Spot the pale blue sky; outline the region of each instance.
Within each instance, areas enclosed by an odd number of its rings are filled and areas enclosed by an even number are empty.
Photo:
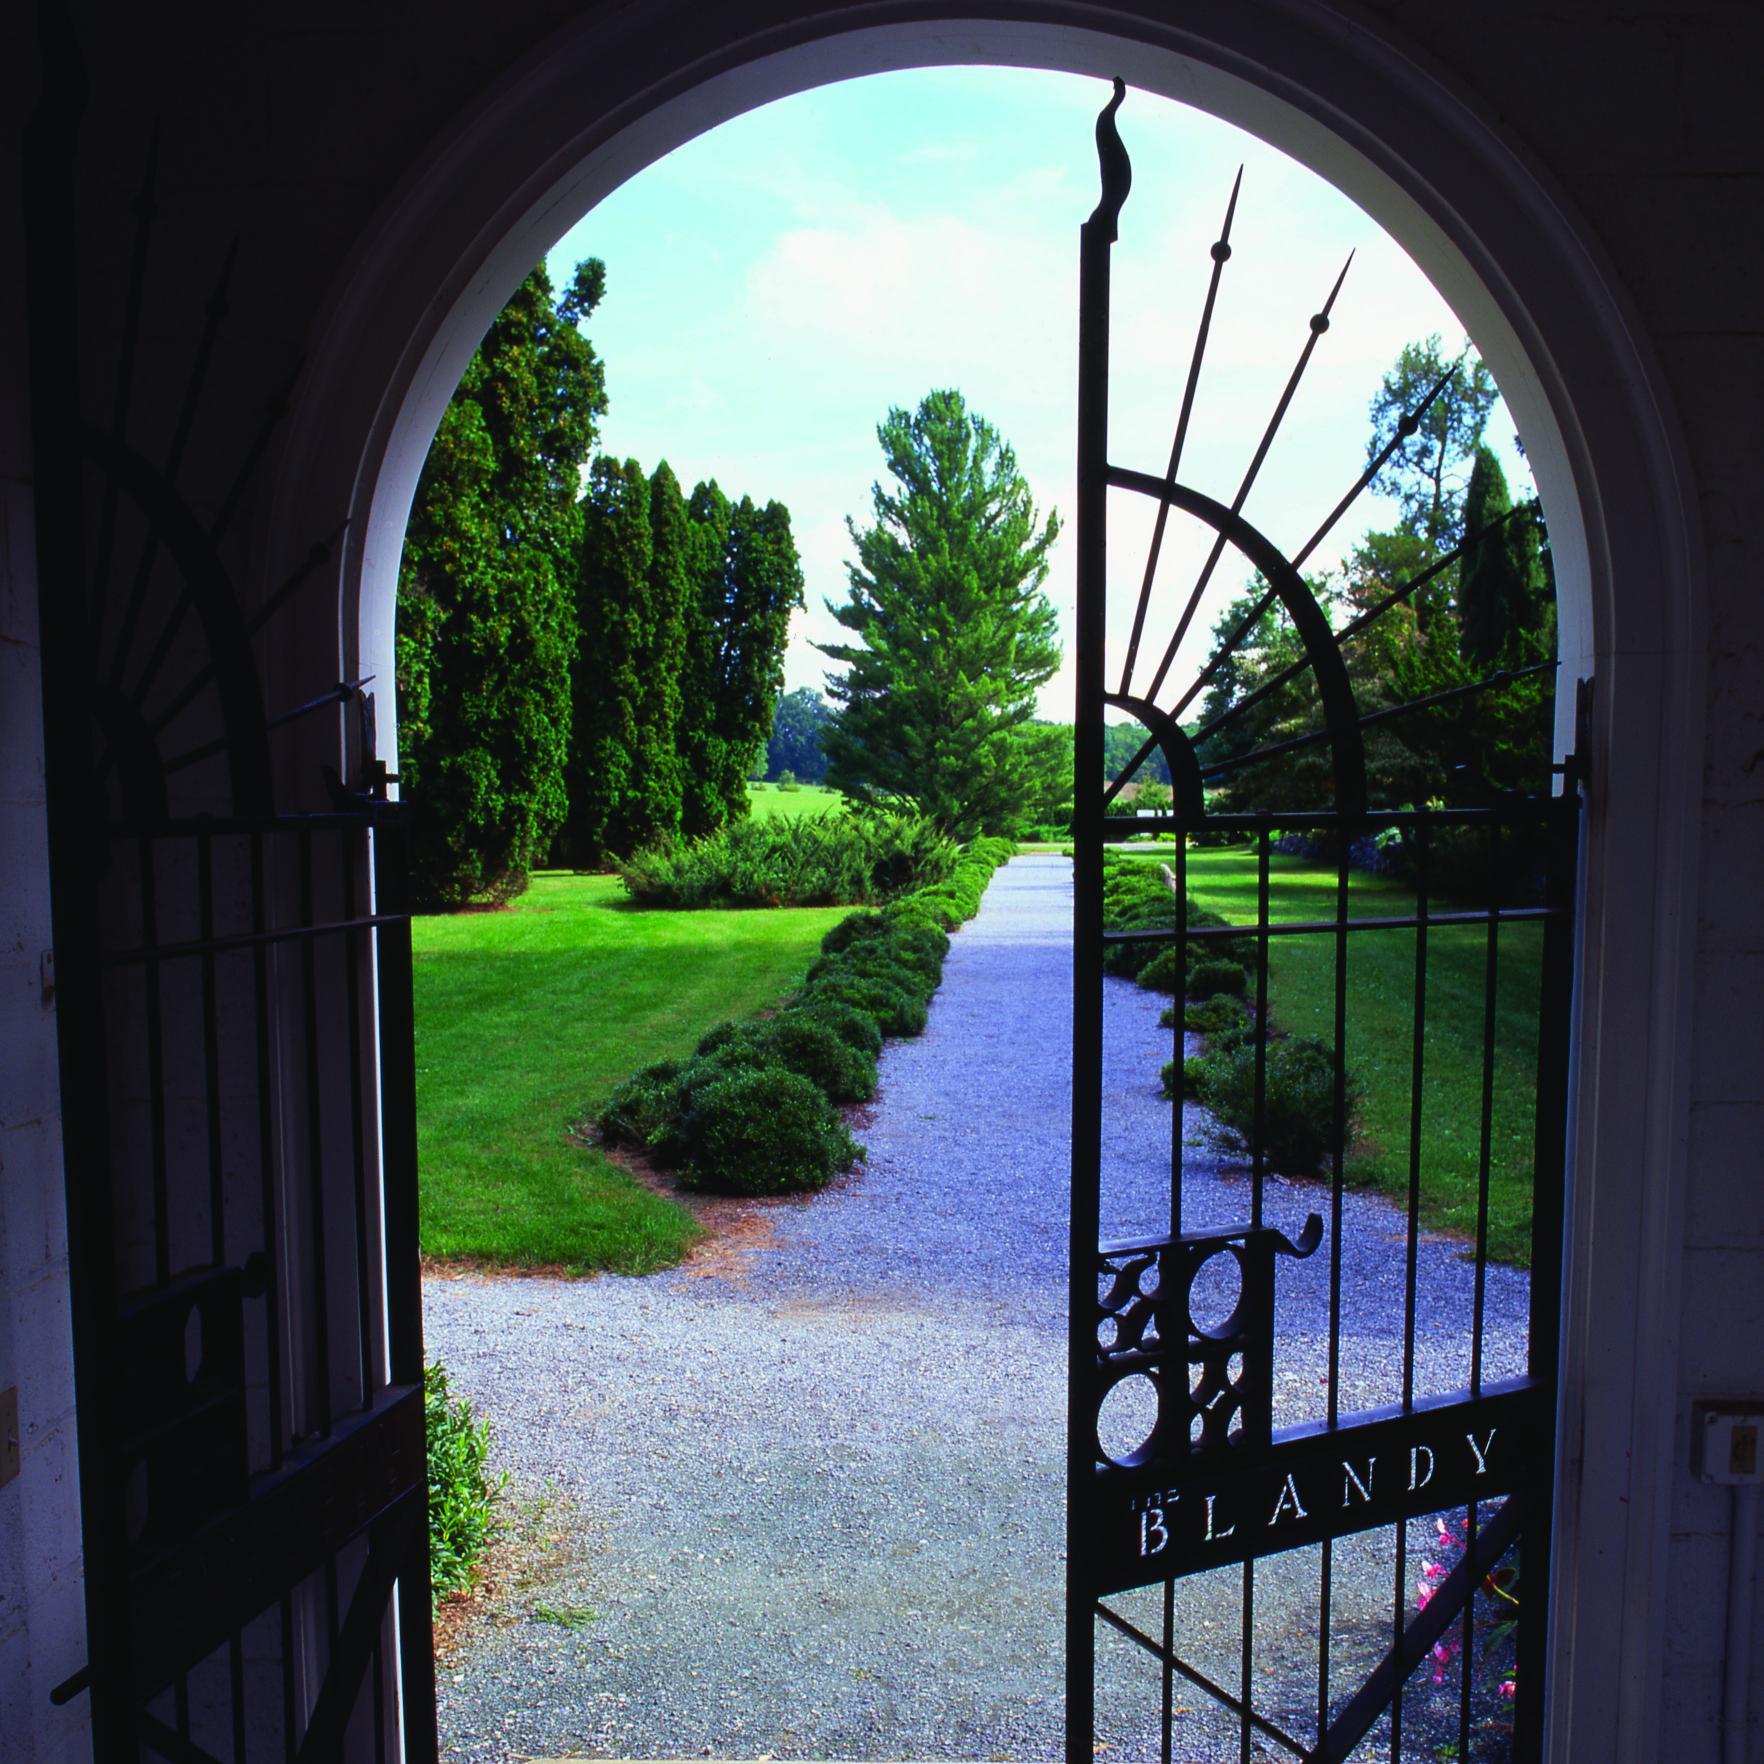
[[[610,402],[600,446],[650,467],[665,456],[686,486],[712,475],[729,491],[789,505],[807,580],[808,610],[793,625],[787,684],[821,686],[828,664],[809,643],[840,635],[822,600],[844,598],[848,513],[867,523],[870,485],[882,470],[874,429],[890,404],[912,406],[931,387],[956,386],[1011,442],[1040,502],[1067,521],[1047,588],[1069,631],[1071,609],[1077,231],[1097,199],[1093,120],[1109,93],[1101,80],[1007,69],[949,69],[872,76],[798,95],[737,118],[658,161],[599,204],[549,254],[555,280],[586,255],[605,259],[608,293],[587,328],[606,366]],[[1239,163],[1245,180],[1182,476],[1229,502],[1321,302],[1351,249],[1356,255],[1333,317],[1244,513],[1291,554],[1363,469],[1368,402],[1403,343],[1437,331],[1455,345],[1463,327],[1404,253],[1345,197],[1294,161],[1230,124],[1148,94],[1131,91],[1119,121],[1135,170],[1115,255],[1111,459],[1155,474],[1164,470],[1218,226]],[[1118,496],[1111,508],[1111,646],[1120,654],[1151,523],[1141,499]],[[1161,609],[1184,600],[1207,541],[1172,524],[1157,582]],[[1227,554],[1175,672],[1192,671],[1214,612],[1248,574]],[[1367,525],[1389,524],[1393,510],[1368,497],[1313,563],[1333,564]],[[1488,429],[1517,492],[1528,484],[1503,410]],[[1042,693],[1044,715],[1070,718],[1072,682],[1064,670]]]

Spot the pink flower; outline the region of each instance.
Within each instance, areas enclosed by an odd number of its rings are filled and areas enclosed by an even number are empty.
[[[1509,1678],[1500,1683],[1499,1692],[1502,1697],[1510,1700],[1516,1695],[1516,1680]]]

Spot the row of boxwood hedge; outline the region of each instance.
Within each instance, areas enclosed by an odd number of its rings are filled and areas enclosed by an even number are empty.
[[[675,1169],[688,1187],[724,1193],[771,1194],[817,1189],[862,1156],[836,1106],[867,1101],[875,1092],[877,1061],[884,1038],[916,1035],[926,1024],[929,1000],[939,984],[950,932],[975,914],[992,871],[1015,850],[1008,840],[979,839],[964,847],[946,878],[878,910],[858,910],[837,923],[823,938],[822,951],[793,1000],[774,1015],[713,1026],[688,1059],[657,1062],[640,1070],[616,1089],[598,1118],[605,1139],[644,1149]]]
[[[1200,1054],[1163,1065],[1161,1076],[1164,1096],[1197,1101],[1212,1117],[1211,1136],[1230,1149],[1251,1156],[1258,1150],[1268,1169],[1310,1175],[1333,1145],[1336,1064],[1333,1049],[1316,1039],[1288,1035],[1271,1022],[1258,1105],[1253,1006],[1256,953],[1253,937],[1187,939],[1181,953],[1173,943],[1146,942],[1105,946],[1105,971],[1136,980],[1141,987],[1178,996],[1159,1021],[1173,1029],[1180,1009],[1183,1029],[1205,1037]],[[1104,920],[1108,930],[1174,930],[1176,921],[1172,883],[1158,863],[1105,852]],[[1350,1070],[1342,1083],[1346,1138],[1351,1141],[1361,1099],[1361,1084]],[[1190,896],[1186,921],[1191,929],[1225,925],[1223,917],[1199,906]]]

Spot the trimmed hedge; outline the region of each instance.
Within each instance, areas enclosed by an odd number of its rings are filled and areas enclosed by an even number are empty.
[[[665,1060],[640,1070],[616,1089],[599,1117],[606,1138],[643,1147],[676,1166],[688,1186],[747,1195],[819,1188],[862,1154],[838,1116],[835,1103],[865,1101],[875,1094],[877,1059],[884,1037],[921,1033],[949,946],[948,931],[975,914],[993,870],[1015,852],[1009,840],[978,839],[961,849],[947,878],[878,910],[855,911],[830,929],[797,997],[775,1016],[717,1024],[701,1039],[691,1061]]]

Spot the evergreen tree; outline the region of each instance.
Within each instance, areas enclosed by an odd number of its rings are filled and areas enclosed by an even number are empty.
[[[634,801],[627,833],[634,849],[676,832],[680,824],[682,809],[681,764],[675,741],[682,700],[681,675],[685,650],[685,615],[692,588],[692,542],[685,498],[670,467],[663,460],[649,481],[649,516],[651,551],[644,615],[647,637],[641,696],[637,709],[633,771]]]
[[[676,750],[679,757],[682,794],[681,832],[690,837],[701,836],[722,826],[726,814],[714,752],[716,711],[720,674],[721,633],[727,617],[730,504],[714,480],[696,485],[689,504],[689,586],[683,621],[680,713],[676,725]]]
[[[577,615],[581,636],[572,680],[574,711],[568,775],[569,816],[558,841],[558,856],[575,867],[596,867],[635,848],[631,841],[648,827],[639,764],[650,649],[654,637],[649,616],[649,586],[653,554],[650,519],[651,488],[637,460],[619,462],[603,456],[594,461],[583,506],[583,533],[577,579]]]
[[[1467,661],[1484,672],[1513,651],[1520,638],[1536,630],[1542,620],[1543,592],[1537,526],[1523,514],[1510,519],[1512,500],[1499,462],[1488,448],[1479,445],[1465,500],[1463,524],[1467,536],[1506,523],[1473,547],[1459,565],[1458,604],[1461,651]]]
[[[743,817],[748,811],[747,780],[764,751],[772,730],[773,710],[783,684],[783,665],[791,613],[803,605],[803,578],[786,507],[773,500],[760,507],[745,496],[731,512],[729,554],[729,596],[720,641],[713,771],[726,819]]]
[[[980,415],[969,413],[959,391],[930,392],[914,412],[893,408],[876,431],[895,489],[871,488],[875,523],[862,531],[848,520],[858,559],[848,567],[850,599],[828,610],[859,642],[818,646],[847,671],[829,678],[829,694],[843,708],[826,738],[830,781],[861,801],[908,799],[961,838],[1017,822],[1035,786],[1031,747],[1012,736],[1034,718],[1036,689],[1055,672],[1060,658],[1054,610],[1041,590],[1059,521],[1052,512],[1042,525],[1012,450]]]
[[[578,327],[598,302],[604,287],[604,266],[594,259],[579,265],[569,287],[556,300],[543,264],[528,277],[486,333],[441,421],[416,491],[400,569],[397,644],[401,793],[411,804],[412,880],[419,906],[456,907],[475,899],[507,899],[525,886],[528,868],[542,857],[566,810],[563,775],[570,716],[570,663],[576,640],[571,591],[581,519],[575,502],[580,464],[590,451],[606,402],[602,367]]]
[[[1402,530],[1416,542],[1424,565],[1456,545],[1462,533],[1463,497],[1476,450],[1499,393],[1492,376],[1467,340],[1455,357],[1447,354],[1437,333],[1421,342],[1405,345],[1371,403],[1372,432],[1368,444],[1368,462],[1384,448],[1405,418],[1443,378],[1446,384],[1428,407],[1416,430],[1395,452],[1374,481],[1374,488],[1396,499],[1402,512]],[[1452,602],[1456,574],[1449,570],[1422,589],[1412,605],[1423,633]]]
[[[773,708],[781,689],[790,615],[802,602],[803,578],[786,507],[774,501],[760,508],[748,496],[732,507],[714,481],[696,487],[690,506],[696,601],[689,611],[683,645],[684,690],[676,741],[682,764],[682,832],[694,837],[747,814],[747,781],[761,761],[771,732]]]

